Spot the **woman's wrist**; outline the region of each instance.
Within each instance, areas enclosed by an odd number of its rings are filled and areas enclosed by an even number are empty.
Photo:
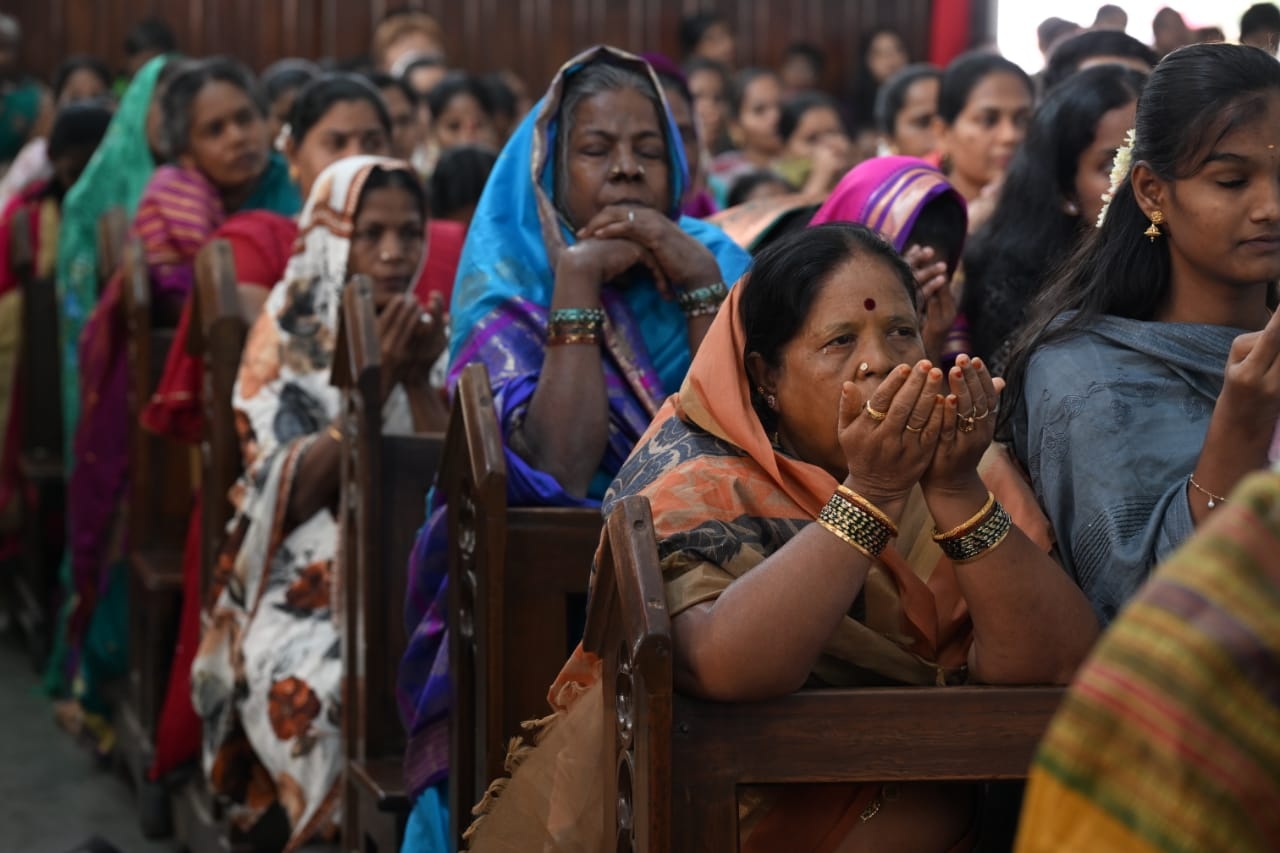
[[[845,478],[841,485],[865,499],[883,513],[895,523],[899,521],[906,504],[909,491],[898,493],[867,487],[851,474]]]
[[[580,309],[600,308],[601,303],[600,295],[601,277],[599,273],[588,268],[568,252],[564,252],[557,264],[552,299],[551,308]]]
[[[952,483],[927,483],[923,485],[924,499],[937,528],[945,531],[963,524],[981,510],[988,501],[989,493],[984,483],[975,471],[968,477]]]

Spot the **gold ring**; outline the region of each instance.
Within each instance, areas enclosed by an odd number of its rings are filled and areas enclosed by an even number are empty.
[[[976,428],[976,419],[971,416],[959,416],[958,421],[958,428],[960,432],[967,433],[974,431]]]
[[[924,428],[922,427],[914,427],[907,423],[905,426],[906,431],[913,433],[921,433]]]
[[[864,406],[866,413],[874,420],[878,422],[885,420],[887,417],[887,412],[881,412],[874,409],[871,405],[869,399]]]

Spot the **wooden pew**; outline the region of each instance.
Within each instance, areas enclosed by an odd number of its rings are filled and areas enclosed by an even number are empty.
[[[600,539],[601,517],[597,509],[507,507],[507,471],[500,429],[485,366],[472,363],[460,375],[446,441],[441,483],[448,500],[450,553],[449,580],[450,663],[454,693],[451,705],[450,782],[451,831],[461,847],[461,836],[471,821],[470,808],[480,800],[489,781],[502,773],[509,738],[520,732],[520,722],[547,714],[546,692],[579,638],[569,628],[587,588],[593,556]]]
[[[807,690],[767,702],[732,704],[699,701],[673,692],[671,628],[648,500],[634,496],[622,500],[610,515],[589,609],[584,647],[603,658],[604,733],[601,780],[604,785],[605,835],[620,850],[725,851],[738,849],[737,786],[754,784],[997,780],[1025,778],[1034,750],[1064,692],[1058,687],[910,687]]]
[[[126,245],[123,257],[123,299],[129,338],[129,382],[130,446],[128,503],[130,636],[128,685],[119,712],[118,735],[126,769],[140,790],[152,758],[156,729],[163,703],[180,614],[182,586],[182,553],[191,509],[193,489],[193,453],[189,447],[142,430],[138,419],[159,381],[173,336],[173,329],[154,326],[150,282],[142,243],[134,237]]]
[[[234,259],[228,242],[216,239],[204,247],[196,258],[195,289],[191,295],[193,310],[187,341],[187,352],[203,361],[205,378],[201,395],[203,430],[200,448],[201,535],[201,601],[206,601],[217,559],[225,540],[227,525],[234,511],[228,495],[242,469],[242,455],[235,430],[232,395],[250,319],[241,312]],[[227,853],[233,849],[233,834],[218,798],[209,791],[203,772],[197,770],[171,793],[171,805],[176,836],[190,853]]]
[[[202,392],[203,432],[201,443],[201,591],[203,600],[210,587],[213,571],[227,535],[226,527],[235,511],[228,494],[243,470],[241,450],[235,426],[232,398],[241,356],[250,326],[257,319],[244,316],[239,296],[234,258],[229,242],[221,239],[212,241],[201,250],[196,259],[195,290],[192,295],[193,313],[187,339],[187,353],[204,360],[204,380]]]
[[[22,407],[19,425],[19,470],[25,486],[18,500],[18,511],[12,522],[20,525],[21,555],[13,578],[13,615],[24,636],[34,666],[42,667],[49,650],[58,589],[57,573],[65,538],[65,473],[62,456],[61,361],[55,276],[39,276],[32,253],[30,211],[21,207],[15,211],[10,224],[10,264],[21,285],[21,336],[15,390]]]
[[[404,620],[409,557],[424,517],[426,493],[435,480],[443,445],[442,434],[384,435],[383,431],[380,380],[380,355],[370,283],[359,276],[345,288],[333,383],[343,389],[344,433],[339,570],[341,597],[336,610],[342,626],[344,671],[343,726],[345,756],[343,850],[358,853],[398,853],[411,806],[403,782],[403,757],[406,743],[395,694],[397,668],[408,641]]]

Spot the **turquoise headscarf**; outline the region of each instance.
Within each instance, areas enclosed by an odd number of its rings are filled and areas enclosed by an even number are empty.
[[[510,300],[522,299],[544,307],[549,306],[554,286],[554,256],[575,240],[572,231],[553,203],[555,172],[554,154],[560,121],[560,107],[568,78],[590,64],[603,61],[636,71],[650,82],[665,111],[664,128],[671,178],[669,215],[683,230],[708,248],[716,258],[725,282],[731,286],[748,266],[750,258],[716,226],[678,214],[688,175],[682,142],[655,74],[643,59],[611,47],[597,45],[569,61],[503,149],[488,180],[469,229],[458,270],[451,307],[453,330],[450,357],[452,367],[468,344],[478,323]],[[665,300],[653,286],[633,286],[626,291],[625,300],[638,321],[647,350],[665,386],[678,388],[690,361],[684,316],[675,301]]]
[[[159,75],[169,57],[152,58],[133,78],[102,141],[83,173],[63,200],[58,247],[57,274],[62,362],[62,401],[64,428],[64,462],[69,468],[72,462],[71,447],[79,417],[79,379],[78,346],[80,333],[97,301],[97,221],[112,206],[121,206],[131,220],[144,190],[156,167],[146,135],[146,119]]]

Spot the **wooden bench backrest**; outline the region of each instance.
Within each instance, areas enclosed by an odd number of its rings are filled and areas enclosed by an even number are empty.
[[[632,496],[622,500],[610,515],[588,614],[585,647],[603,658],[604,732],[601,776],[605,789],[605,838],[619,838],[618,849],[692,851],[738,850],[737,787],[751,784],[880,782],[921,780],[970,781],[1022,778],[1064,691],[1055,687],[911,687],[805,690],[773,701],[739,704],[704,702],[673,694],[671,629],[648,500]]]
[[[129,532],[131,549],[165,548],[182,550],[189,520],[194,479],[191,449],[175,441],[156,436],[141,427],[139,417],[158,385],[174,335],[174,329],[153,326],[151,288],[142,242],[132,237],[125,245],[122,261],[122,299],[128,328],[130,441]]]
[[[115,206],[109,208],[99,217],[96,236],[97,248],[97,274],[100,293],[105,287],[105,283],[119,268],[123,261],[124,248],[128,239],[129,219],[123,207]]]
[[[21,449],[24,459],[42,466],[60,464],[62,457],[61,360],[58,306],[54,276],[37,277],[31,242],[31,226],[28,208],[22,207],[16,210],[11,220],[10,263],[19,280],[22,294],[22,338],[20,368],[24,390],[23,400]]]
[[[203,415],[201,450],[201,596],[208,591],[219,554],[226,538],[226,527],[234,511],[228,495],[243,468],[241,450],[236,432],[232,398],[241,355],[248,332],[248,320],[242,315],[234,260],[229,243],[219,238],[207,244],[197,255],[191,317],[187,341],[188,353],[203,360],[204,372],[201,400]]]
[[[521,722],[547,713],[546,692],[578,638],[570,630],[572,607],[586,592],[590,568],[602,526],[598,509],[507,508],[507,471],[500,427],[485,366],[473,363],[463,370],[456,389],[447,435],[440,483],[448,502],[450,563],[449,572],[450,663],[454,693],[451,709],[450,790],[453,831],[458,838],[470,822],[470,810],[490,780],[501,773],[509,738],[517,733]]]
[[[438,433],[388,435],[383,433],[379,349],[371,284],[359,276],[345,288],[334,383],[343,389],[345,443],[342,467],[341,604],[346,692],[344,702],[346,749],[350,760],[365,760],[403,756],[406,740],[398,712],[395,692],[397,668],[408,642],[404,616],[409,557],[424,517],[427,493],[439,467],[444,438]]]

